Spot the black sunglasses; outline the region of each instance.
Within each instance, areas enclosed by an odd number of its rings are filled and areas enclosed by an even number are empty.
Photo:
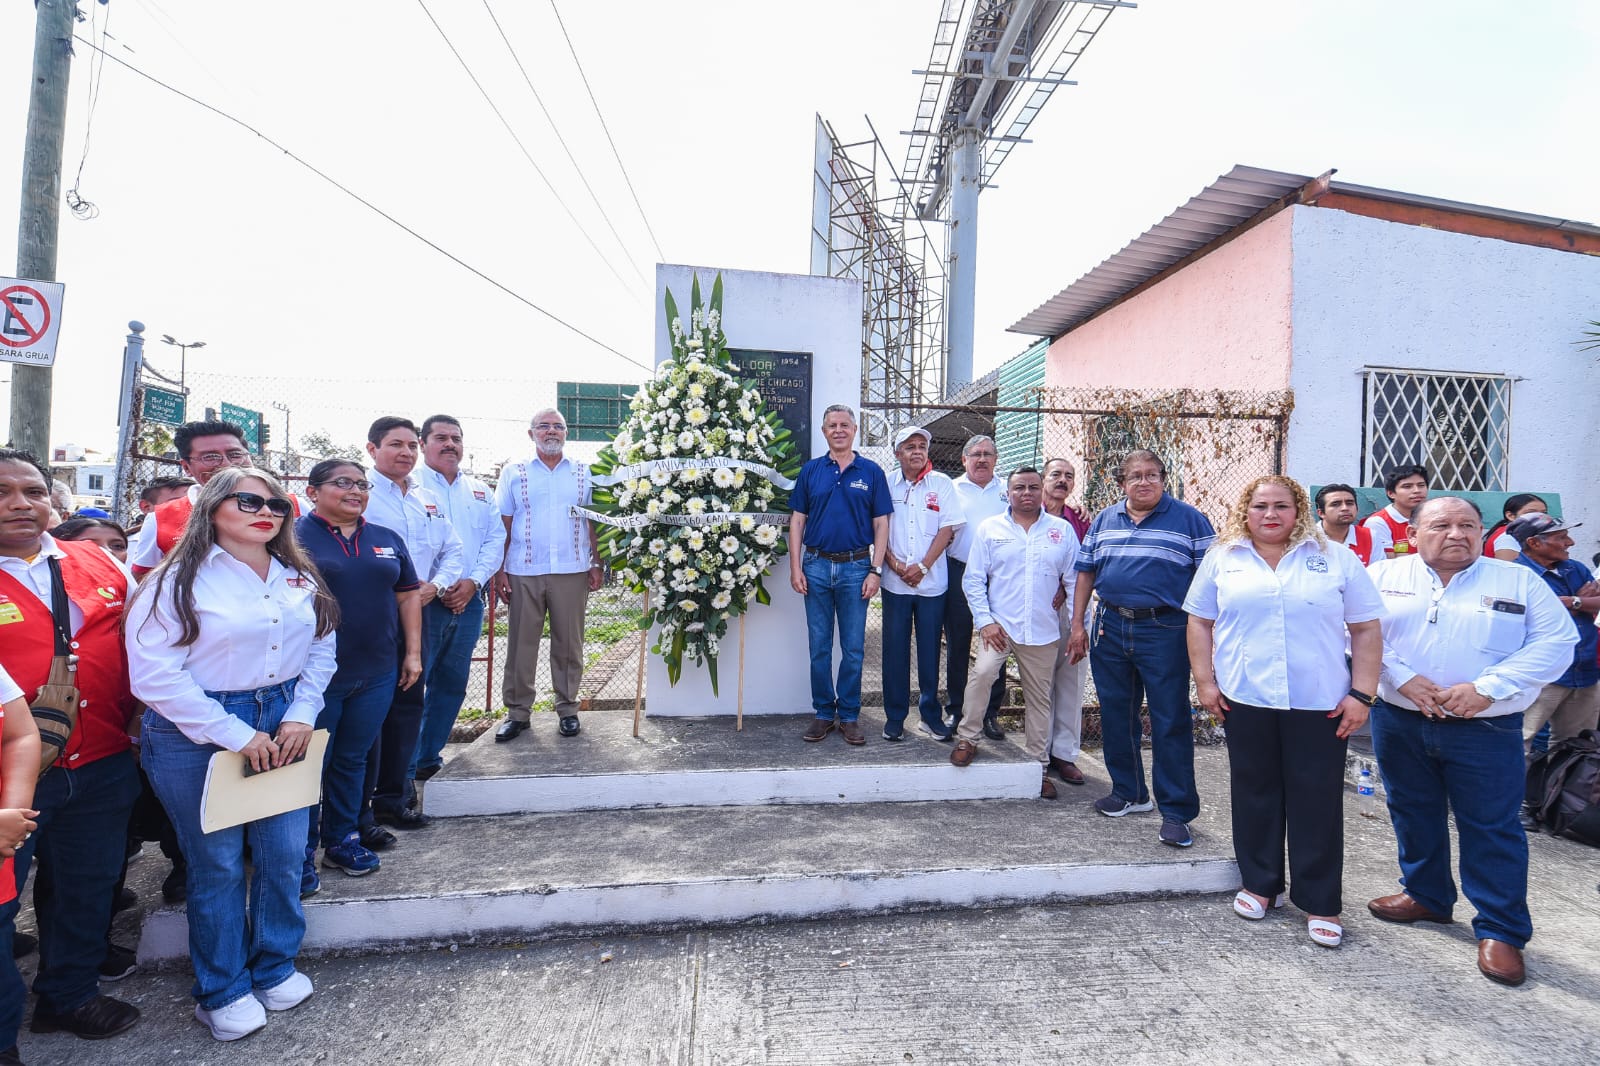
[[[269,498],[250,492],[235,492],[223,497],[223,499],[234,499],[239,510],[245,513],[259,513],[264,507],[273,515],[281,518],[289,516],[293,507],[289,500],[275,497]]]

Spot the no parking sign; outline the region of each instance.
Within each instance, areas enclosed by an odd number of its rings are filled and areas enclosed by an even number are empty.
[[[65,284],[23,279],[0,278],[0,361],[41,366],[54,366]]]

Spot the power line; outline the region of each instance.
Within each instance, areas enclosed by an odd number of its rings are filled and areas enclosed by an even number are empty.
[[[590,246],[629,293],[636,296],[635,290],[631,289],[607,256],[601,250],[544,173],[466,61],[427,6],[425,0],[416,0],[441,38],[458,61],[465,72],[546,187]],[[642,284],[645,280],[630,260],[629,265]]]
[[[100,53],[106,58],[146,80],[246,130],[281,152],[291,160],[414,238],[502,292],[585,340],[649,372],[654,369],[575,326],[477,268],[393,216],[250,124],[151,75],[75,33],[74,39]]]
[[[636,191],[609,130],[576,51],[554,0],[550,0],[552,10],[560,27],[592,105],[637,209],[654,246],[659,260],[664,261],[665,257],[643,208]]]
[[[590,184],[583,171],[532,81],[519,55],[495,14],[488,0],[483,0],[484,7],[517,67],[535,101],[546,119],[583,185],[619,246],[627,253],[627,247],[610,218],[608,213]]]

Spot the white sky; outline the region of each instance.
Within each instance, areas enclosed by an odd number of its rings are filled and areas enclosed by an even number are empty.
[[[1139,234],[1235,163],[1312,174],[1337,166],[1340,180],[1595,222],[1594,101],[1600,97],[1600,5],[1578,0],[1519,5],[1462,0],[1349,0],[1336,6],[1264,0],[1149,0],[1115,15],[1074,71],[1079,87],[1060,89],[981,199],[976,368],[982,374],[1027,345],[1004,328]],[[62,212],[59,277],[67,286],[53,416],[55,442],[111,447],[120,354],[128,320],[208,346],[188,360],[195,407],[221,399],[268,408],[273,400],[291,406],[295,438],[317,428],[353,442],[378,413],[460,415],[475,466],[523,451],[526,417],[565,379],[639,381],[639,368],[565,331],[390,225],[241,129],[109,63],[105,64],[80,191],[101,213],[88,223]],[[645,364],[651,363],[653,250],[619,177],[546,0],[489,0],[627,248],[622,253],[556,142],[479,0],[426,0],[536,160],[628,284],[621,285],[574,227],[461,70],[415,0],[363,5],[289,0],[247,5],[201,0],[80,0],[108,25],[116,55],[249,123],[497,280]],[[940,0],[687,0],[559,0],[566,23],[668,262],[804,273],[807,269],[813,117],[819,111],[845,140],[864,139],[868,114],[900,161]],[[15,233],[34,15],[31,0],[3,0],[0,24],[0,219]],[[70,188],[83,151],[93,53],[80,45],[73,69],[64,184]],[[175,348],[147,347],[156,365],[176,373]],[[279,444],[283,414],[269,409]]]

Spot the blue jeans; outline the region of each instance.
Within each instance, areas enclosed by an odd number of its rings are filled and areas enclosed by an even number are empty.
[[[425,663],[426,682],[422,726],[407,778],[414,779],[419,769],[442,766],[441,755],[465,698],[473,655],[482,632],[485,605],[482,595],[471,598],[458,616],[436,600],[423,609],[423,622],[429,658]]]
[[[810,658],[810,678],[813,706],[817,717],[828,720],[854,722],[860,717],[861,683],[868,601],[861,597],[862,586],[870,570],[870,559],[836,563],[807,551],[801,567],[809,589],[805,598]],[[833,671],[833,638],[836,620],[842,654],[835,687]]]
[[[1372,713],[1374,747],[1397,840],[1401,882],[1407,894],[1434,913],[1449,916],[1458,895],[1451,871],[1449,814],[1453,811],[1461,848],[1460,869],[1461,889],[1477,910],[1473,925],[1476,938],[1501,940],[1521,949],[1533,934],[1527,902],[1528,844],[1517,815],[1524,793],[1525,766],[1522,743],[1523,714],[1438,720],[1379,701]]]
[[[390,705],[397,682],[397,670],[366,679],[344,679],[336,675],[325,691],[323,709],[317,717],[316,728],[330,730],[322,777],[322,804],[310,807],[307,849],[337,844],[358,828],[358,818],[362,803],[368,753],[377,738]]]
[[[918,707],[920,718],[937,732],[943,733],[943,713],[938,699],[940,640],[944,618],[946,593],[935,596],[906,595],[882,592],[883,608],[883,697],[889,730],[894,733],[902,729],[909,712],[910,644],[915,630],[917,673],[919,694]]]
[[[16,853],[13,866],[19,893],[26,882],[31,862],[37,856],[42,874],[48,868],[53,886],[46,901],[37,901],[41,964],[33,986],[39,1009],[51,1014],[69,1013],[98,995],[98,967],[105,958],[113,892],[124,862],[128,819],[140,788],[136,765],[131,753],[125,752],[95,760],[79,769],[53,768],[38,782],[32,806],[39,811],[36,831]],[[11,956],[14,922],[21,905],[20,897],[0,906],[0,1050],[15,1046],[27,992]]]
[[[1100,700],[1104,758],[1115,795],[1134,803],[1148,801],[1141,747],[1141,703],[1148,702],[1152,733],[1152,782],[1156,803],[1164,818],[1189,823],[1200,813],[1193,764],[1193,729],[1189,693],[1189,670],[1186,640],[1187,615],[1178,610],[1150,619],[1127,619],[1113,610],[1100,610],[1090,656],[1092,674]]]
[[[220,747],[195,744],[155,711],[146,711],[142,729],[142,760],[154,789],[171,816],[188,863],[187,892],[188,942],[195,978],[192,994],[202,1008],[216,1009],[241,999],[255,988],[270,989],[290,978],[306,927],[299,894],[308,820],[307,807],[210,833],[201,830],[201,802],[209,761]],[[275,732],[292,698],[295,681],[267,688],[233,693],[206,692],[229,713],[269,736]],[[248,843],[253,873],[247,878],[245,852]]]

